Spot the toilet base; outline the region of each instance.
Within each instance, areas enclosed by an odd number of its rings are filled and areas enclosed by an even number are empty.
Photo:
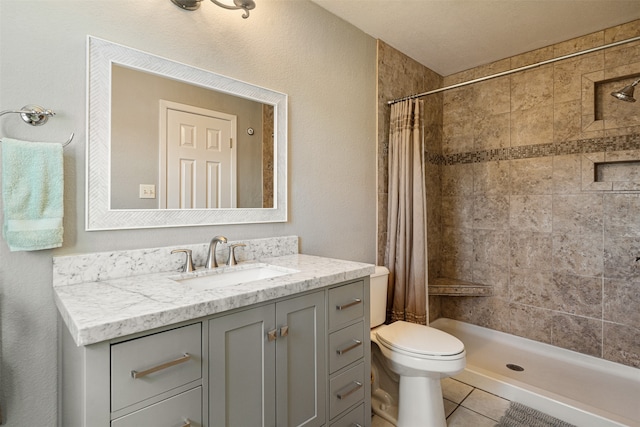
[[[411,377],[401,376],[399,386],[399,410],[397,427],[413,427],[418,426],[441,427],[446,427],[446,421],[440,378],[420,377]]]
[[[397,405],[384,390],[378,389],[372,394],[371,403],[372,409],[372,413],[383,419],[394,426],[398,426],[398,407]]]

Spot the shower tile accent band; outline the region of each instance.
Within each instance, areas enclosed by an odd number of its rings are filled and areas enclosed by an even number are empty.
[[[444,155],[427,151],[425,153],[426,161],[431,164],[442,165],[450,165],[522,159],[554,156],[561,155],[610,151],[640,150],[640,134],[629,134],[631,135],[613,136],[598,138],[592,138],[559,143],[539,144],[459,153]]]

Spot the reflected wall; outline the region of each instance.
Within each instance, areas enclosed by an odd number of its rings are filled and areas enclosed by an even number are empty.
[[[112,68],[111,133],[111,209],[158,209],[158,199],[139,198],[139,184],[152,184],[159,188],[160,164],[159,99],[235,115],[238,121],[237,143],[237,208],[263,208],[263,128],[270,125],[264,123],[263,104],[249,100],[114,64]],[[270,133],[265,144],[274,144]],[[273,113],[271,115],[271,129],[273,129]],[[266,180],[273,183],[273,175]],[[249,127],[254,131],[251,135],[248,131]],[[273,207],[273,199],[267,201]],[[270,193],[273,198],[273,189]]]

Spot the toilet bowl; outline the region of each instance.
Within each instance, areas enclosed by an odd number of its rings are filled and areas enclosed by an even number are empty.
[[[399,390],[397,427],[427,426],[432,427],[446,427],[446,419],[444,410],[440,380],[458,373],[464,369],[466,360],[464,346],[458,339],[441,331],[425,326],[401,321],[374,329],[371,344],[377,345],[384,358],[383,362],[393,372],[399,376]]]
[[[442,331],[422,325],[401,321],[397,321],[388,325],[383,325],[386,308],[386,294],[388,271],[385,267],[376,267],[376,272],[371,277],[371,338],[372,346],[377,346],[382,357],[373,358],[372,364],[377,371],[382,370],[376,365],[381,358],[386,368],[399,377],[397,419],[397,427],[414,427],[418,426],[439,427],[446,427],[446,422],[440,380],[458,373],[464,369],[466,362],[466,356],[463,343],[456,338]],[[376,390],[372,386],[372,396],[384,395],[380,390]],[[374,412],[381,411],[380,406],[372,405]],[[379,414],[386,419],[395,418],[387,414]]]

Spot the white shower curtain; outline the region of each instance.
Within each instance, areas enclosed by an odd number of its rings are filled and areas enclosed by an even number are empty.
[[[387,243],[385,253],[385,263],[390,271],[387,310],[387,317],[389,321],[404,320],[421,324],[427,324],[427,306],[426,302],[427,286],[426,210],[424,159],[423,124],[422,114],[423,102],[419,100],[408,100],[392,104],[391,111],[389,143]]]

